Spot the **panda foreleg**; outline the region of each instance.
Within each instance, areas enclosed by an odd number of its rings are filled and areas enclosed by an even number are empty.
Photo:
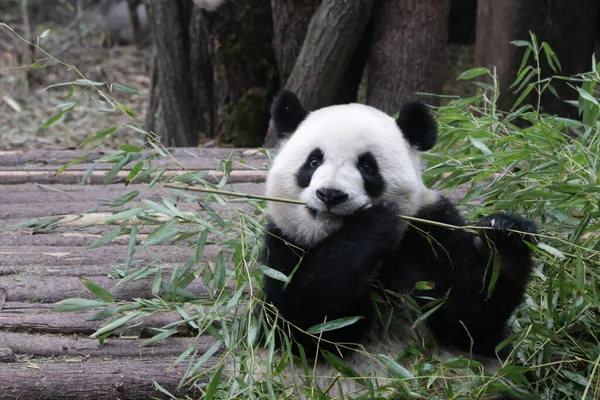
[[[372,318],[372,308],[369,289],[372,275],[380,259],[388,252],[392,251],[402,232],[403,224],[397,216],[397,208],[394,202],[377,202],[370,206],[361,209],[347,218],[342,229],[306,251],[300,261],[282,241],[269,240],[269,259],[267,263],[270,267],[288,274],[289,281],[286,285],[267,276],[265,282],[266,300],[274,305],[284,319],[301,330],[305,330],[317,324],[341,318],[357,316],[362,318],[357,322],[347,327],[323,333],[322,338],[334,342],[357,343],[369,329]],[[313,341],[295,331],[295,340],[305,347]]]
[[[513,214],[494,214],[480,220],[479,226],[494,227],[483,231],[482,236],[472,236],[472,245],[475,249],[475,254],[463,265],[453,271],[452,288],[446,303],[440,310],[440,314],[431,319],[431,324],[435,331],[439,331],[439,335],[447,338],[464,349],[473,349],[476,353],[493,356],[497,345],[507,337],[506,322],[521,302],[533,267],[530,250],[526,242],[535,242],[532,235],[536,233],[535,223]],[[493,289],[489,286],[492,278],[494,262],[496,254],[500,261],[500,270]],[[510,348],[506,346],[499,354],[504,357],[508,355]]]

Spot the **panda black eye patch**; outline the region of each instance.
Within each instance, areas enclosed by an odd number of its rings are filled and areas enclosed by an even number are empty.
[[[308,156],[304,163],[296,173],[296,180],[299,187],[305,188],[309,186],[313,175],[317,168],[322,164],[324,155],[322,151],[317,148],[312,151]]]
[[[370,197],[379,197],[383,192],[385,188],[385,182],[379,171],[378,163],[372,153],[367,152],[360,155],[357,163],[357,167],[363,179],[365,190]]]

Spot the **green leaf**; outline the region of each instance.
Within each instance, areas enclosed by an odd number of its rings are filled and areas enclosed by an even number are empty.
[[[86,155],[86,156],[81,157],[69,162],[66,164],[60,167],[55,174],[57,176],[61,174],[63,172],[68,168],[72,166],[80,163],[88,159],[89,156]]]
[[[206,400],[213,400],[214,397],[218,387],[221,382],[221,376],[225,365],[226,364],[222,363],[219,368],[214,374],[212,378],[205,393],[204,398]]]
[[[95,338],[111,332],[130,321],[137,318],[141,318],[150,315],[150,314],[146,312],[136,311],[116,319],[107,324],[92,334],[91,337]]]
[[[115,229],[105,233],[103,236],[92,243],[89,248],[92,249],[100,247],[110,242],[122,234],[123,234],[123,230],[121,226],[120,226]]]
[[[143,148],[139,146],[135,146],[126,144],[122,144],[117,147],[120,151],[121,150],[128,152],[140,152],[144,149]]]
[[[425,290],[423,291],[431,290],[435,288],[435,282],[433,281],[417,281],[414,288],[417,290]]]
[[[490,155],[493,153],[492,152],[482,141],[471,136],[469,136],[469,139],[473,146],[480,150],[486,155]]]
[[[143,342],[143,343],[139,346],[144,347],[150,346],[167,338],[171,336],[172,336],[178,332],[177,329],[166,329]]]
[[[117,207],[122,206],[135,198],[141,193],[137,190],[134,191],[130,192],[112,201],[109,205],[111,207]]]
[[[136,113],[127,107],[117,102],[116,103],[117,108],[123,112],[128,116],[132,118],[134,118],[136,117]]]
[[[561,369],[560,373],[571,381],[576,383],[585,387],[586,386],[588,385],[588,379],[584,376],[575,372],[570,371],[565,369]]]
[[[541,242],[540,241],[537,245],[538,248],[559,259],[566,259],[567,257],[559,250],[545,243]]]
[[[460,369],[473,368],[477,368],[481,367],[481,362],[462,357],[458,357],[460,358],[455,358],[447,361],[442,364],[447,368]]]
[[[114,214],[111,216],[106,218],[104,221],[108,223],[115,222],[125,219],[136,217],[144,211],[143,209],[138,207],[133,209],[127,210]]]
[[[512,41],[509,43],[517,47],[527,47],[525,46],[531,47],[531,45],[528,41],[518,40],[514,40],[516,41]]]
[[[195,371],[197,370],[203,365],[220,349],[222,342],[220,339],[213,344],[214,345],[202,355],[193,366],[193,370]]]
[[[178,225],[179,221],[176,219],[172,219],[167,222],[161,225],[156,229],[150,233],[142,245],[142,249],[153,245],[159,244],[172,238],[180,233],[179,229],[178,231],[173,229]]]
[[[133,255],[136,249],[136,244],[137,236],[141,228],[137,225],[132,225],[128,243],[126,256],[125,267],[125,272],[131,267],[133,260]]]
[[[314,335],[324,332],[340,329],[347,326],[351,325],[355,323],[359,320],[363,318],[362,316],[355,316],[351,317],[346,317],[333,320],[318,324],[311,327],[307,329],[307,333]]]
[[[111,304],[101,300],[97,300],[80,298],[72,298],[58,302],[56,307],[53,307],[52,310],[58,312],[66,312],[79,311],[86,310],[92,308],[105,307]]]
[[[576,88],[582,98],[591,102],[595,105],[598,106],[600,106],[600,104],[597,99],[584,89],[580,87],[578,87]]]
[[[113,126],[99,133],[92,137],[85,140],[76,147],[80,148],[92,142],[103,138],[117,131],[119,129],[115,126]]]
[[[225,281],[225,277],[226,269],[225,267],[223,251],[220,251],[217,256],[217,259],[215,263],[213,283],[213,287],[218,290],[222,289]]]
[[[130,88],[115,82],[113,82],[112,84],[111,82],[112,89],[113,88],[120,92],[128,94],[135,95],[139,96],[140,94],[137,90]]]
[[[126,181],[125,185],[127,186],[128,185],[136,178],[143,167],[144,163],[140,160],[139,162],[135,164],[133,168],[130,171],[126,179]]]
[[[113,307],[108,307],[93,314],[86,318],[87,321],[96,321],[114,317],[117,313],[117,309]]]
[[[62,118],[63,115],[68,112],[73,110],[76,106],[74,105],[70,107],[60,111],[45,122],[41,127],[41,129],[47,128]]]
[[[485,74],[489,74],[490,72],[488,68],[480,67],[476,67],[478,68],[473,68],[463,72],[457,77],[457,80],[468,80],[481,75]]]
[[[354,378],[357,382],[364,386],[367,386],[365,381],[363,377],[356,372],[350,365],[336,355],[332,353],[326,351],[322,351],[321,353],[323,357],[328,363],[345,376],[350,378]]]
[[[378,354],[376,357],[380,360],[391,374],[393,376],[400,379],[407,380],[414,380],[414,375],[404,367],[398,363],[394,360],[382,354]]]
[[[105,82],[101,82],[93,81],[86,79],[78,79],[72,82],[72,83],[76,84],[74,85],[85,86],[92,86],[97,87],[105,85]]]
[[[80,280],[86,288],[92,292],[95,296],[104,301],[108,303],[114,303],[115,299],[111,294],[102,287],[96,283],[86,278],[81,277]]]
[[[490,277],[490,282],[488,286],[487,293],[487,299],[489,299],[492,295],[494,291],[496,284],[500,274],[501,268],[501,260],[500,256],[498,252],[497,251],[494,255],[494,260],[491,278]]]
[[[262,272],[267,276],[278,281],[284,282],[285,283],[289,283],[290,280],[288,276],[287,276],[281,272],[269,267],[265,265],[263,265],[259,267]]]

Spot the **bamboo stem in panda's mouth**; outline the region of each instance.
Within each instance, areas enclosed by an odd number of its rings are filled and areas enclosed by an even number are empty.
[[[236,192],[212,189],[188,185],[186,186],[166,183],[162,185],[167,188],[195,191],[200,192],[228,196],[259,200],[270,201],[292,204],[301,205],[308,207],[307,203],[303,202],[303,201],[279,198]],[[458,226],[409,216],[399,215],[399,217],[407,221],[422,223],[449,229],[469,231],[476,234],[483,230],[495,229],[491,227],[467,225],[463,226]],[[523,233],[518,231],[510,229],[508,230],[517,233]],[[538,234],[529,234],[533,236],[542,236]]]
[[[297,200],[286,199],[280,198],[276,198],[265,196],[249,194],[229,191],[219,190],[206,188],[187,185],[187,186],[176,185],[174,184],[165,183],[163,186],[169,188],[202,192],[206,193],[222,195],[226,196],[239,197],[243,198],[278,202],[301,205],[307,206],[305,202]]]

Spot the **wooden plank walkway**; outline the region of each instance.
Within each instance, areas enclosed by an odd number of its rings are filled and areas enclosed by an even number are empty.
[[[122,331],[121,337],[107,339],[103,346],[88,336],[101,326],[101,322],[85,319],[94,312],[55,313],[51,309],[56,302],[69,298],[95,298],[80,282],[80,277],[85,277],[101,285],[113,294],[116,299],[153,298],[149,282],[138,281],[117,285],[118,281],[107,277],[111,267],[124,263],[128,238],[121,237],[100,248],[90,249],[89,245],[114,226],[100,223],[86,226],[122,209],[109,207],[104,199],[115,199],[133,190],[139,190],[142,198],[158,201],[166,192],[158,186],[148,190],[146,182],[136,182],[126,187],[123,183],[128,171],[121,172],[113,184],[103,186],[103,181],[112,164],[98,164],[86,185],[81,185],[80,181],[89,167],[102,153],[93,154],[86,162],[72,167],[57,177],[54,172],[61,166],[78,157],[75,151],[40,150],[29,152],[0,152],[0,398],[5,399],[51,399],[55,398],[132,399],[161,396],[153,387],[153,380],[175,393],[186,364],[170,368],[172,361],[195,340],[199,349],[208,349],[212,344],[211,338],[179,337],[169,338],[157,346],[140,347],[142,332],[149,327],[159,327],[180,319],[178,313],[155,315],[140,324]],[[254,149],[193,149],[174,149],[172,154],[189,171],[210,170],[208,177],[217,180],[222,176],[215,171],[221,159],[233,159],[233,169],[229,181],[245,192],[261,194],[269,158]],[[187,260],[191,251],[182,243],[152,246],[153,255],[174,263]],[[69,222],[78,230],[59,229],[33,230],[22,225],[29,221],[50,218]],[[155,162],[168,170],[165,174],[182,174],[181,167],[168,159]],[[206,289],[194,282],[188,289],[200,294]],[[141,249],[135,257],[150,257]],[[77,213],[85,213],[85,218],[77,218]]]

